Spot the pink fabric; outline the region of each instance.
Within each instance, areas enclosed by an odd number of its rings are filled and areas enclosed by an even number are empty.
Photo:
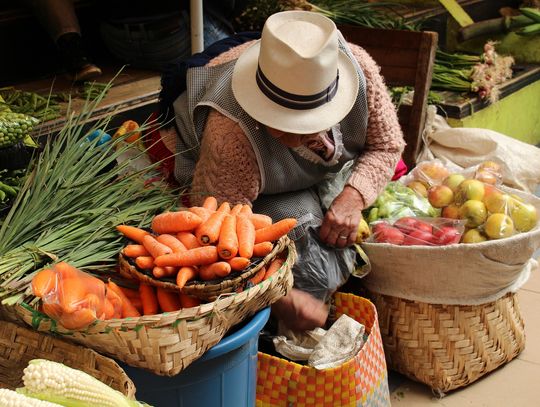
[[[396,181],[397,180],[406,174],[408,170],[408,168],[405,163],[401,158],[399,162],[398,162],[394,172],[394,174],[392,178],[392,181]]]

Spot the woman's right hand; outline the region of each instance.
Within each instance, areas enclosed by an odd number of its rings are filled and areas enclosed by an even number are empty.
[[[312,330],[318,327],[323,327],[326,323],[329,312],[329,307],[322,301],[303,291],[293,288],[288,295],[282,298],[272,305],[272,313],[290,329],[296,331],[305,331]]]

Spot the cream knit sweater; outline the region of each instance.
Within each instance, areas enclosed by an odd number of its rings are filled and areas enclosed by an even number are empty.
[[[259,194],[261,185],[260,173],[254,151],[250,142],[238,124],[214,109],[208,116],[202,139],[200,158],[196,166],[192,186],[192,204],[199,204],[203,196],[213,195],[220,201],[227,201],[231,203],[250,203],[256,199]],[[364,207],[370,206],[391,178],[405,145],[396,112],[382,78],[379,73],[379,68],[370,56],[361,48],[353,44],[349,44],[352,52],[362,69],[367,82],[367,99],[369,115],[366,139],[364,149],[357,158],[351,175],[347,183],[359,191],[364,201]],[[211,60],[207,66],[218,65],[237,58],[252,42],[234,48]]]

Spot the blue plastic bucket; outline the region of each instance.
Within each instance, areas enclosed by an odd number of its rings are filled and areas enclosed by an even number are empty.
[[[232,334],[228,335],[196,361],[179,374],[172,377],[165,377],[156,375],[147,371],[122,364],[122,366],[135,385],[137,399],[158,407],[254,407],[256,398],[258,335],[268,320],[270,313],[269,307],[258,312],[243,326]]]

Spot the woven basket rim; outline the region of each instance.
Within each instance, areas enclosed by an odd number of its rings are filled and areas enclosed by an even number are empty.
[[[100,332],[111,332],[118,329],[123,331],[140,329],[141,327],[158,329],[169,325],[176,326],[181,320],[193,321],[212,316],[220,317],[221,313],[227,310],[230,306],[245,303],[253,298],[254,287],[260,286],[259,293],[263,293],[269,289],[274,279],[285,279],[287,274],[292,274],[292,269],[297,257],[294,241],[286,240],[282,250],[288,250],[287,257],[285,261],[278,271],[268,279],[263,281],[256,286],[247,289],[239,293],[226,293],[219,295],[217,299],[211,302],[194,307],[153,315],[145,315],[135,318],[99,320],[82,330],[69,330],[64,328],[54,320],[25,303],[17,304],[11,307],[12,311],[21,316],[32,320],[32,325],[37,329],[44,320],[51,324],[50,331],[58,334],[69,335],[74,333],[89,334]],[[9,308],[3,308],[10,312]]]

